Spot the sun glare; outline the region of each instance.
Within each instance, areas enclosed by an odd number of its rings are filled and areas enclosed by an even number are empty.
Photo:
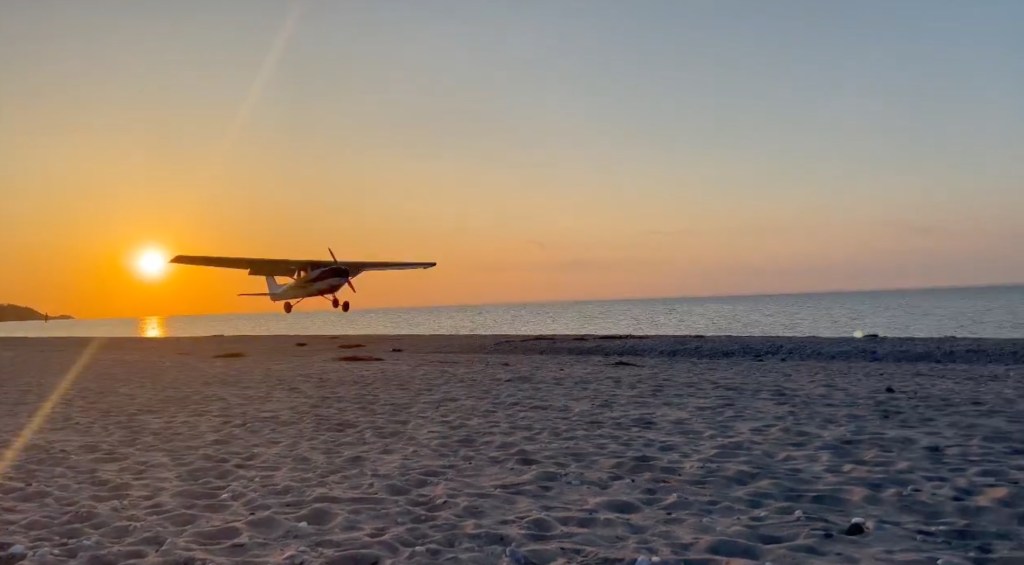
[[[159,316],[147,316],[139,320],[138,327],[138,333],[141,337],[154,338],[166,337],[166,330],[164,318]]]
[[[138,275],[145,279],[154,280],[162,278],[166,271],[167,265],[167,257],[161,250],[154,248],[150,248],[142,251],[138,256],[135,262],[135,268]]]

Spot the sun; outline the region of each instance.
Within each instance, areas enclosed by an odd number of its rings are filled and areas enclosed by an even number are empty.
[[[167,258],[165,253],[161,250],[157,248],[148,248],[141,251],[135,261],[134,266],[137,273],[142,278],[150,280],[156,280],[161,278],[165,275],[167,267]]]

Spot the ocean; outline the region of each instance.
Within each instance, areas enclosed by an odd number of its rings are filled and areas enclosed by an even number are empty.
[[[665,334],[809,336],[849,336],[872,333],[888,336],[921,337],[959,336],[966,337],[1024,338],[1024,285],[1012,286],[699,298],[679,298],[388,309],[307,312],[185,316],[0,323],[0,336],[131,336],[154,337],[219,335],[404,334]]]

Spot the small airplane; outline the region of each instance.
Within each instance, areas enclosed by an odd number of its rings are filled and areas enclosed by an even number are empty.
[[[337,261],[332,249],[327,248],[333,260],[301,260],[178,255],[171,259],[169,263],[224,268],[247,269],[250,276],[265,276],[268,293],[243,293],[238,296],[268,296],[272,302],[284,301],[284,313],[291,313],[293,307],[306,298],[319,296],[329,300],[335,309],[340,307],[344,313],[350,310],[350,301],[340,301],[336,295],[346,285],[356,292],[352,279],[366,271],[425,269],[436,266],[436,262]],[[276,280],[278,276],[292,278],[291,282],[282,285]]]

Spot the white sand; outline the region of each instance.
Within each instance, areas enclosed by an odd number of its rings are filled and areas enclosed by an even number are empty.
[[[536,563],[631,563],[643,555],[678,563],[957,563],[1024,564],[1024,342],[972,340],[839,340],[746,338],[534,340],[506,337],[302,337],[107,340],[0,481],[0,563],[501,563],[510,544]],[[1,339],[0,349],[0,446],[10,446],[88,343],[82,339]],[[853,517],[863,517],[870,531],[860,536],[842,535]],[[340,362],[341,355],[373,355],[383,362]],[[364,348],[340,350],[344,343],[364,343]],[[214,359],[234,351],[245,357]]]

